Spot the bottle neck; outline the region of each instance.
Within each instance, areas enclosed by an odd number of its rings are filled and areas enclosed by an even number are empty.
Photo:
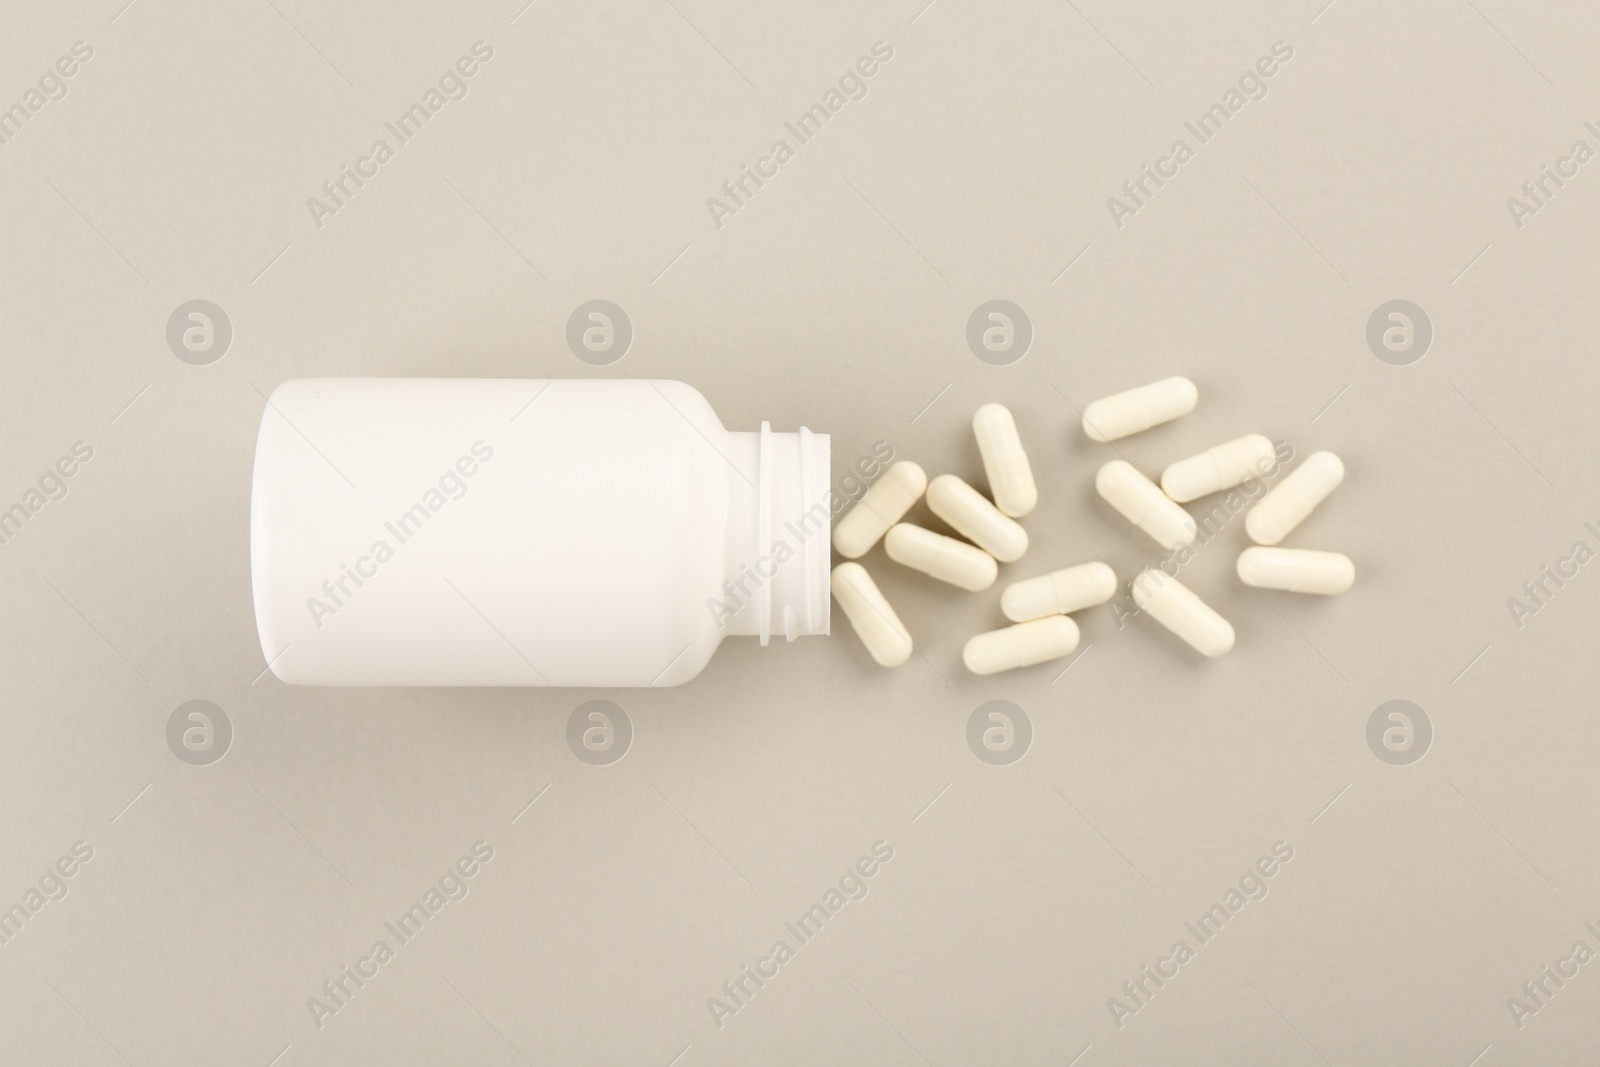
[[[759,431],[728,433],[729,493],[724,602],[737,610],[725,619],[725,633],[759,637],[763,646],[776,634],[791,640],[803,635],[825,635],[829,632],[830,494],[830,437],[801,428],[798,433],[774,433],[764,421]]]

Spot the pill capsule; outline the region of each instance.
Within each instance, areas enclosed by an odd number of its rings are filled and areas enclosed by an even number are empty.
[[[980,548],[911,524],[899,523],[891,528],[885,538],[885,550],[892,560],[933,577],[971,591],[980,591],[992,585],[997,576],[997,565],[995,559]]]
[[[859,563],[847,562],[834,567],[831,577],[831,590],[853,628],[877,663],[885,667],[901,666],[914,651],[911,637],[866,570]]]
[[[1114,460],[1104,465],[1096,475],[1096,490],[1112,507],[1167,549],[1172,550],[1191,544],[1195,539],[1197,527],[1194,519],[1150,480],[1126,461]]]
[[[1064,614],[1109,601],[1116,592],[1117,582],[1113,569],[1102,562],[1091,562],[1011,584],[1003,591],[1000,608],[1006,617],[1015,622],[1023,622],[1055,614]]]
[[[934,513],[999,561],[1010,562],[1020,558],[1028,548],[1028,534],[1018,523],[1000,512],[998,508],[975,489],[958,477],[948,474],[935,477],[927,486],[927,504]]]
[[[1085,434],[1094,441],[1109,442],[1175,419],[1192,411],[1198,401],[1198,391],[1193,382],[1182,376],[1168,378],[1095,401],[1084,410],[1082,422]]]
[[[1079,645],[1079,628],[1073,620],[1064,615],[1053,615],[977,635],[967,642],[963,650],[963,661],[972,674],[989,675],[1002,671],[1029,666],[1070,655]]]
[[[1303,521],[1344,479],[1344,465],[1336,454],[1320,450],[1310,456],[1264,496],[1246,516],[1246,528],[1252,540],[1264,545],[1275,545]]]
[[[927,485],[927,478],[922,468],[914,462],[900,461],[890,466],[882,476],[836,525],[832,535],[835,549],[848,558],[857,558],[869,551],[893,524],[899,521],[924,493]]]
[[[1242,552],[1237,563],[1237,573],[1244,583],[1253,587],[1283,590],[1296,593],[1336,595],[1346,592],[1353,584],[1355,574],[1352,561],[1345,555],[1333,552],[1275,548],[1251,547]]]
[[[1160,570],[1146,570],[1134,581],[1132,593],[1136,606],[1148,612],[1157,621],[1205,656],[1218,658],[1233,648],[1235,636],[1232,626],[1189,589]]]
[[[1032,511],[1037,504],[1038,494],[1028,459],[1021,442],[1013,416],[1007,408],[997,403],[988,403],[980,407],[973,417],[973,426],[991,493],[998,509],[1007,516],[1021,517]]]
[[[1251,434],[1230,441],[1168,466],[1162,475],[1161,486],[1164,492],[1175,501],[1185,503],[1213,493],[1239,485],[1253,476],[1259,477],[1274,467],[1277,463],[1272,442],[1265,435]]]

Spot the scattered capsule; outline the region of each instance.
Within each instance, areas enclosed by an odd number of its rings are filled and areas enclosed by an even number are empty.
[[[1084,411],[1082,423],[1085,434],[1093,441],[1109,442],[1178,418],[1193,410],[1198,400],[1197,387],[1189,378],[1179,376],[1165,379],[1092,402]]]
[[[1080,636],[1078,625],[1065,615],[1052,615],[977,635],[967,642],[963,650],[963,661],[970,672],[980,675],[988,675],[1007,670],[1030,666],[1069,655],[1078,647]]]
[[[1173,500],[1183,503],[1239,485],[1253,476],[1259,477],[1275,466],[1277,461],[1273,444],[1266,436],[1258,434],[1250,434],[1214,447],[1204,452],[1168,466],[1161,476],[1161,488]]]
[[[926,492],[928,506],[934,513],[999,561],[1010,562],[1017,560],[1027,551],[1028,535],[1021,525],[1005,515],[985,497],[961,479],[946,473],[935,478],[928,484]]]
[[[908,523],[898,523],[889,530],[885,538],[885,550],[892,560],[933,577],[971,591],[980,591],[992,585],[996,579],[998,571],[995,559],[982,549],[947,536]]]
[[[1320,451],[1313,454],[1268,492],[1246,516],[1246,528],[1252,540],[1264,545],[1275,545],[1303,521],[1343,480],[1345,471],[1341,459],[1331,452]]]
[[[911,637],[866,570],[859,563],[847,562],[834,567],[831,577],[831,590],[857,634],[875,661],[883,667],[898,667],[909,658],[914,648]]]
[[[836,549],[847,558],[857,558],[868,552],[894,523],[898,522],[923,494],[927,486],[927,478],[922,468],[914,462],[900,461],[890,466],[881,477],[837,524],[833,532],[833,542]]]
[[[1251,547],[1242,552],[1237,563],[1237,573],[1244,583],[1253,587],[1274,589],[1297,593],[1328,595],[1339,595],[1350,589],[1354,581],[1355,573],[1352,561],[1345,555],[1333,552],[1277,548]]]
[[[1218,658],[1232,649],[1235,639],[1234,630],[1230,624],[1189,589],[1161,570],[1145,570],[1133,583],[1132,595],[1136,606],[1146,611],[1161,624],[1205,656]]]
[[[1055,571],[1045,575],[1013,583],[1004,590],[1001,600],[1001,610],[1006,617],[1014,622],[1024,622],[1056,614],[1065,614],[1109,601],[1116,594],[1117,582],[1113,569],[1102,562],[1093,562]]]
[[[1114,460],[1104,465],[1096,475],[1096,490],[1112,507],[1167,549],[1175,550],[1193,543],[1197,533],[1197,526],[1194,519],[1150,480],[1126,461]]]
[[[1006,515],[1015,518],[1027,515],[1037,504],[1038,494],[1027,455],[1022,445],[1012,413],[1004,406],[997,403],[987,403],[980,407],[973,417],[973,426],[991,493],[998,509]]]

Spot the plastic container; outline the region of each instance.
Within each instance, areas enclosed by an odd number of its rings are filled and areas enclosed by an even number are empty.
[[[269,399],[258,434],[251,503],[251,566],[256,620],[264,655],[276,677],[290,684],[373,686],[668,686],[694,678],[726,636],[812,635],[829,633],[829,436],[798,432],[727,432],[701,393],[679,381],[327,378],[285,381]]]

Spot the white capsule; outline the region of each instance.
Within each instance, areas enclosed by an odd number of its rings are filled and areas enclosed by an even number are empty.
[[[1189,589],[1160,570],[1151,569],[1143,572],[1134,580],[1132,594],[1136,606],[1148,612],[1157,621],[1205,656],[1218,657],[1227,653],[1234,646],[1235,636],[1232,626]]]
[[[1064,615],[1053,615],[977,635],[967,642],[963,650],[963,660],[970,672],[980,675],[988,675],[1007,670],[1030,666],[1069,655],[1078,647],[1080,635],[1076,622]]]
[[[957,476],[947,474],[936,477],[928,484],[926,495],[930,510],[999,561],[1010,562],[1017,560],[1027,551],[1029,535],[1017,522],[1003,514],[988,499]]]
[[[1269,438],[1259,434],[1251,434],[1230,441],[1168,466],[1161,476],[1161,488],[1173,500],[1183,503],[1239,485],[1250,478],[1263,476],[1276,465],[1275,449]]]
[[[1246,516],[1246,528],[1252,540],[1264,545],[1275,545],[1303,521],[1344,479],[1344,465],[1337,455],[1324,450],[1313,454],[1268,492]]]
[[[923,494],[927,485],[927,478],[922,468],[914,462],[900,461],[890,466],[882,476],[836,525],[833,532],[833,542],[836,549],[847,558],[857,558],[868,552],[894,523],[898,522]]]
[[[1191,380],[1181,376],[1168,378],[1095,401],[1084,410],[1082,422],[1085,434],[1094,441],[1107,443],[1183,416],[1195,408],[1198,398],[1197,388]]]
[[[890,529],[885,538],[885,550],[892,560],[933,577],[971,591],[980,591],[992,585],[996,578],[998,569],[994,558],[979,548],[947,536],[908,523],[898,523]]]
[[[1237,573],[1244,583],[1253,587],[1275,589],[1298,593],[1326,595],[1340,595],[1352,587],[1355,575],[1352,561],[1343,554],[1332,552],[1275,548],[1251,547],[1242,552],[1237,563]]]
[[[1006,617],[1015,622],[1023,622],[1055,614],[1065,614],[1109,601],[1116,593],[1117,581],[1113,569],[1101,562],[1091,562],[1010,584],[1002,593],[1001,610]]]
[[[911,637],[866,570],[859,563],[847,562],[834,567],[831,577],[831,590],[853,628],[877,663],[885,667],[893,667],[903,664],[914,650]]]
[[[1028,458],[1022,445],[1012,413],[999,403],[987,403],[980,407],[973,417],[973,427],[991,492],[998,510],[1014,518],[1024,516],[1033,510],[1037,503],[1038,495]]]
[[[1114,460],[1100,468],[1095,481],[1097,491],[1112,507],[1167,549],[1174,550],[1192,543],[1198,533],[1195,520],[1145,476],[1124,460]]]

